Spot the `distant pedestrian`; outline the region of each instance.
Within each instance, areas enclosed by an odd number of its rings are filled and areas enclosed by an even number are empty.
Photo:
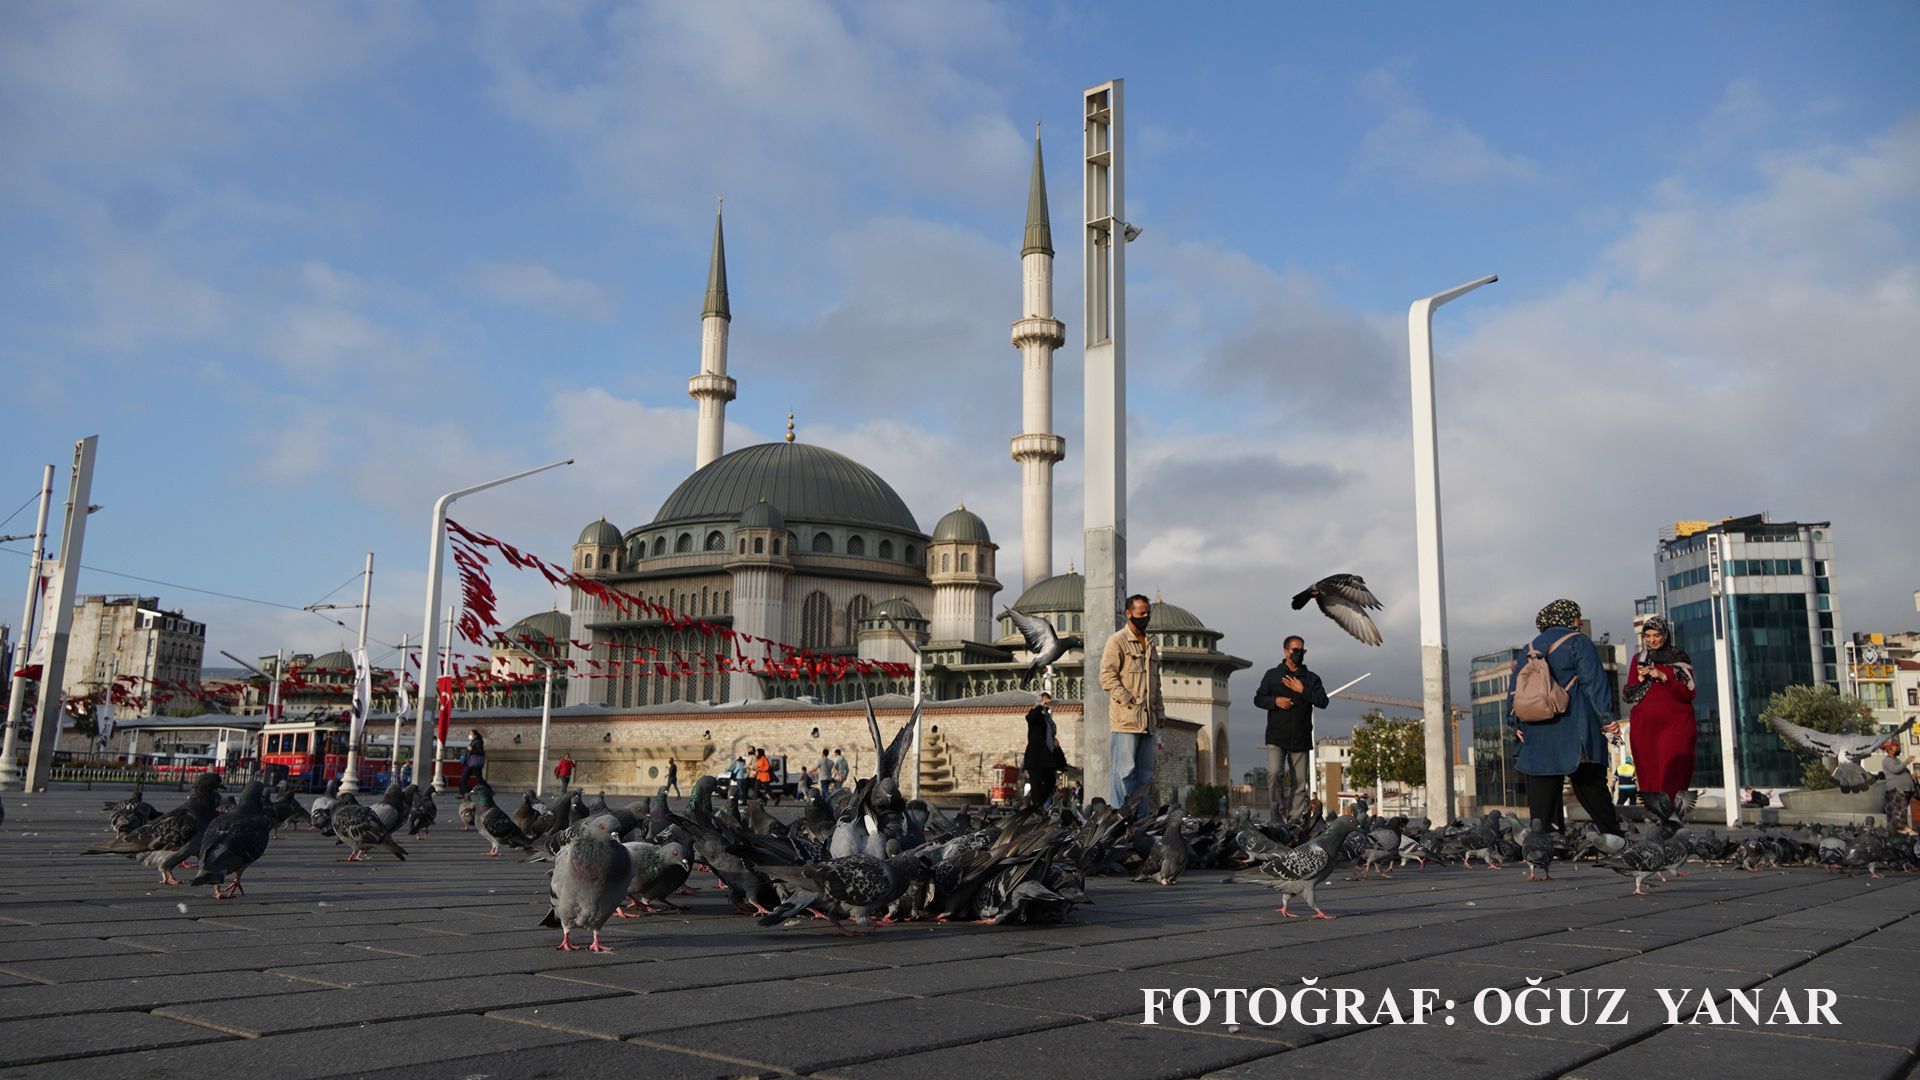
[[[832,771],[832,780],[836,790],[846,788],[849,775],[849,764],[839,748],[835,748],[833,752]]]
[[[1615,769],[1616,805],[1627,806],[1633,803],[1637,793],[1636,768],[1631,757],[1623,756],[1621,764]]]
[[[735,761],[728,769],[726,775],[729,780],[727,800],[737,807],[743,802],[748,780],[748,772],[745,757],[736,757]]]
[[[1650,811],[1662,819],[1674,811],[1676,800],[1690,787],[1694,771],[1697,726],[1693,704],[1695,694],[1694,673],[1688,654],[1674,643],[1669,619],[1658,614],[1650,616],[1641,627],[1642,647],[1631,659],[1623,698],[1631,710],[1629,736],[1637,790]]]
[[[570,753],[564,754],[553,770],[561,785],[561,792],[564,797],[570,788],[570,783],[575,771],[576,764]]]
[[[1269,780],[1267,795],[1277,821],[1292,821],[1304,813],[1312,788],[1311,774],[1314,746],[1312,711],[1328,707],[1329,699],[1320,677],[1305,666],[1306,646],[1303,638],[1294,634],[1283,641],[1284,659],[1263,676],[1254,696],[1255,707],[1266,712],[1265,742]]]
[[[1570,781],[1583,808],[1603,834],[1621,835],[1618,816],[1607,792],[1608,737],[1618,732],[1611,692],[1594,643],[1578,629],[1581,610],[1572,600],[1560,599],[1544,607],[1535,620],[1539,632],[1529,645],[1527,656],[1515,663],[1505,710],[1520,745],[1514,762],[1518,771],[1526,775],[1530,818],[1550,824],[1563,797],[1563,785]],[[1535,658],[1542,658],[1553,684],[1566,693],[1566,704],[1559,714],[1543,720],[1521,721],[1515,715],[1515,700],[1524,666]]]
[[[1883,799],[1883,806],[1888,830],[1910,834],[1914,831],[1912,827],[1910,802],[1915,792],[1915,781],[1906,763],[1901,759],[1897,739],[1890,739],[1880,747],[1886,758],[1881,770],[1885,785]]]
[[[829,748],[823,747],[820,752],[820,757],[814,768],[815,779],[823,797],[831,794],[832,788],[832,765],[829,755]]]
[[[777,806],[779,800],[778,793],[772,788],[772,773],[771,762],[767,755],[765,747],[757,748],[753,766],[756,793],[763,801],[771,797]]]
[[[459,791],[464,798],[474,783],[484,782],[484,771],[486,763],[485,744],[479,729],[470,729],[470,738],[463,755],[463,770]]]
[[[1032,805],[1043,806],[1055,793],[1059,771],[1066,766],[1066,759],[1058,740],[1057,726],[1053,716],[1051,693],[1042,692],[1035,706],[1026,714],[1027,738],[1022,764],[1028,778],[1028,797]]]
[[[668,762],[666,781],[664,788],[676,796],[680,796],[682,794],[678,786],[678,778],[677,759],[670,758]]]

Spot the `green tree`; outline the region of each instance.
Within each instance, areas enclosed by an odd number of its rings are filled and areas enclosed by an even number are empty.
[[[1352,786],[1358,789],[1370,788],[1377,782],[1391,782],[1417,786],[1425,784],[1425,761],[1422,722],[1411,719],[1387,718],[1377,708],[1368,712],[1353,732],[1353,744],[1348,771]]]
[[[1803,727],[1828,733],[1861,734],[1877,730],[1871,711],[1864,702],[1842,697],[1834,687],[1795,685],[1770,695],[1766,712]],[[1813,790],[1829,789],[1835,785],[1817,754],[1794,747],[1803,760],[1803,786]]]

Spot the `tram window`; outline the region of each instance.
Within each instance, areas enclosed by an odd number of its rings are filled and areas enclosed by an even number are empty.
[[[267,753],[276,753],[280,752],[281,744],[281,735],[273,734],[268,736]]]
[[[304,753],[309,750],[309,737],[307,733],[299,733],[294,736],[295,740],[295,752]]]

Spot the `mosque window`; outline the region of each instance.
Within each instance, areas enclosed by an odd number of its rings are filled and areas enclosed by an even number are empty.
[[[878,558],[885,560],[892,560],[894,557],[894,547],[892,541],[887,539],[880,540],[878,548]]]
[[[803,600],[801,615],[801,639],[799,643],[802,648],[819,649],[827,647],[830,643],[832,616],[830,600],[824,592],[814,591]]]
[[[847,644],[856,644],[860,626],[869,616],[871,605],[869,598],[863,594],[854,597],[849,601],[847,611]]]
[[[951,556],[947,553],[942,553],[941,558],[941,571],[946,572],[951,570]]]
[[[722,614],[731,614],[731,596],[730,589],[722,591]]]
[[[694,551],[694,540],[691,533],[681,533],[677,541],[675,549],[676,553],[688,553]]]
[[[605,570],[609,568],[610,556],[605,553],[601,553],[599,560],[599,569]]]
[[[744,537],[739,540],[739,554],[745,554],[747,550],[747,542]]]
[[[663,536],[659,536],[654,539],[653,552],[654,557],[663,556],[666,552],[666,538]]]
[[[716,530],[709,533],[706,539],[705,546],[705,550],[710,551],[724,551],[724,536],[720,531]]]
[[[818,533],[813,537],[811,550],[815,553],[832,553],[834,549],[831,536],[823,531]]]
[[[905,548],[905,552],[904,561],[909,564],[916,564],[919,562],[917,550],[914,545],[908,544]]]
[[[847,544],[846,553],[850,555],[865,556],[865,543],[863,538],[857,535],[849,538]]]
[[[959,560],[959,570],[962,572],[967,572],[971,570],[971,558],[969,553],[961,553],[958,558]]]
[[[777,555],[781,554],[782,542],[778,537],[772,540],[772,554]]]
[[[753,541],[753,554],[763,554],[765,546],[765,539],[761,537],[755,537]],[[778,541],[775,541],[776,545],[776,554]]]

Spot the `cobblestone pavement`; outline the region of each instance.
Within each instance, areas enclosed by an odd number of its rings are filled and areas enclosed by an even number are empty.
[[[0,1077],[438,1077],[624,1076],[663,1080],[739,1076],[957,1080],[967,1076],[1084,1078],[1346,1076],[1639,1078],[1653,1075],[1911,1077],[1920,1043],[1920,876],[1849,878],[1806,869],[1760,873],[1700,869],[1640,899],[1611,872],[1562,867],[1550,883],[1525,883],[1517,870],[1408,868],[1389,881],[1356,881],[1342,871],[1318,896],[1337,921],[1282,920],[1266,890],[1220,884],[1220,871],[1196,871],[1174,888],[1094,879],[1094,904],[1060,927],[901,926],[851,940],[814,924],[767,932],[732,914],[703,873],[683,915],[617,921],[605,936],[613,954],[555,953],[556,933],[536,927],[545,910],[545,867],[485,858],[483,841],[451,824],[408,846],[409,861],[336,862],[345,849],[303,829],[277,838],[237,900],[214,902],[209,889],[161,888],[147,868],[80,850],[105,834],[101,804],[122,790],[8,796],[0,843]],[[1498,1027],[1477,1018],[1534,979],[1551,991],[1551,1018],[1535,1027],[1536,993]],[[1431,988],[1440,1007],[1423,1025],[1371,1023],[1412,1014],[1415,988]],[[1150,1027],[1142,1024],[1147,988],[1184,989]],[[1786,1025],[1813,1016],[1818,991],[1831,991],[1834,1026]],[[1685,996],[1672,1027],[1660,991]],[[1621,990],[1616,1016],[1603,1016],[1606,989]]]

